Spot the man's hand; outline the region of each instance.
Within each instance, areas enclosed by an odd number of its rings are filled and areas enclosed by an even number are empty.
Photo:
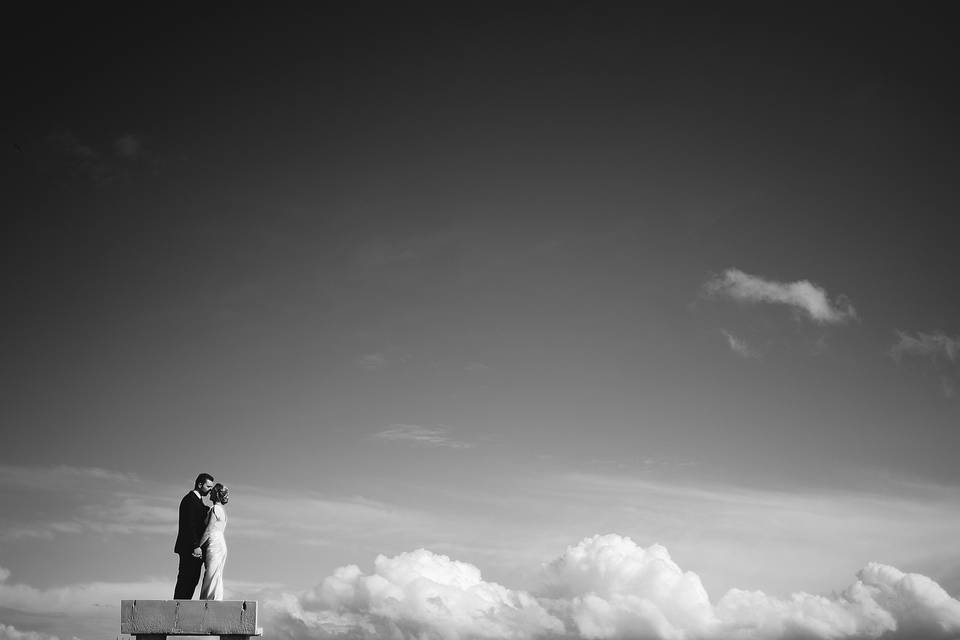
[[[199,558],[203,556],[202,547],[198,547],[194,549],[192,553],[193,557]]]

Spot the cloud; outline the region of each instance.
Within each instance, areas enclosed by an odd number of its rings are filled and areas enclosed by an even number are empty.
[[[140,482],[139,478],[136,474],[120,472],[96,467],[80,467],[63,465],[55,466],[33,466],[0,464],[0,484],[40,490],[52,490],[75,489],[82,485],[93,485],[97,486],[112,485],[117,486]]]
[[[70,174],[90,180],[98,187],[105,187],[124,179],[150,172],[156,173],[158,167],[156,160],[144,152],[142,137],[131,132],[115,138],[112,143],[112,154],[110,149],[105,151],[82,140],[70,131],[50,133],[46,138],[47,157],[58,164]],[[134,167],[133,160],[147,160],[139,167]]]
[[[889,349],[890,356],[899,362],[905,356],[929,358],[935,361],[945,359],[952,363],[957,361],[960,351],[960,336],[954,337],[947,336],[944,332],[938,331],[931,333],[918,332],[914,337],[905,332],[897,331],[898,341]]]
[[[0,608],[10,609],[22,612],[46,614],[71,615],[97,614],[103,608],[113,609],[118,614],[120,600],[135,594],[144,599],[159,599],[168,598],[174,583],[168,580],[153,580],[134,582],[92,582],[42,589],[23,584],[9,582],[10,571],[0,566]]]
[[[54,532],[45,528],[22,526],[15,526],[0,532],[0,541],[9,541],[27,539],[53,540],[54,536]]]
[[[941,389],[945,397],[950,398],[956,397],[957,393],[956,385],[954,380],[946,376],[941,376],[940,380],[941,384]]]
[[[698,576],[691,572],[684,572],[674,563],[665,547],[656,544],[644,550],[627,537],[612,534],[592,536],[569,548],[546,567],[547,593],[554,598],[554,608],[562,613],[581,638],[679,638],[705,634],[715,622],[708,595]]]
[[[388,358],[383,353],[372,353],[359,356],[355,361],[355,365],[359,368],[368,371],[379,371],[387,368],[390,363]]]
[[[919,332],[914,336],[902,331],[896,331],[899,340],[889,350],[889,354],[897,363],[901,363],[906,356],[926,361],[926,365],[939,372],[940,389],[945,398],[952,398],[957,394],[956,383],[952,373],[960,358],[960,336],[951,337],[940,331],[929,333]]]
[[[461,245],[471,235],[460,231],[439,230],[426,233],[419,232],[407,235],[393,235],[389,237],[373,237],[366,239],[353,249],[351,260],[355,266],[362,268],[385,269],[407,269],[420,265],[429,264],[436,260],[454,256],[462,259],[464,252]]]
[[[483,581],[479,568],[423,549],[419,549],[390,558],[380,555],[375,559],[373,574],[364,574],[356,565],[342,566],[315,588],[299,596],[287,595],[268,605],[272,633],[288,637],[318,637],[342,635],[364,638],[455,639],[467,638],[520,639],[563,633],[563,622],[550,614],[530,593],[510,590],[496,583]]]
[[[476,444],[455,439],[451,436],[448,428],[443,426],[431,428],[417,425],[394,424],[387,428],[377,433],[373,437],[389,441],[406,442],[413,445],[436,448],[444,448],[461,449],[472,448]]]
[[[788,283],[772,281],[731,268],[726,270],[722,275],[714,277],[703,285],[703,290],[706,295],[712,297],[725,297],[741,302],[783,304],[804,312],[817,324],[839,324],[857,318],[856,310],[844,296],[838,296],[832,303],[823,288],[805,280]]]
[[[20,631],[13,626],[0,623],[0,640],[59,640],[58,637],[38,632]]]
[[[334,637],[433,640],[464,640],[470,638],[546,639],[560,637],[590,640],[754,640],[923,639],[954,638],[960,633],[960,604],[930,578],[872,562],[858,572],[856,581],[841,592],[826,596],[798,592],[786,598],[732,588],[713,605],[697,573],[680,569],[663,545],[639,546],[628,537],[608,533],[585,538],[543,568],[543,585],[536,593],[512,589],[483,580],[478,567],[421,549],[393,557],[377,556],[371,575],[354,565],[342,566],[312,589],[299,594],[283,593],[265,603],[265,624],[276,637],[292,639]]]
[[[101,158],[101,154],[90,146],[81,142],[72,132],[66,131],[56,133],[52,133],[47,136],[47,142],[66,156],[72,157],[82,161],[95,161]]]
[[[823,616],[810,618],[818,625],[824,616],[860,616],[836,628],[868,629],[861,611],[846,612],[844,598],[813,596],[776,598],[792,592],[828,593],[872,559],[933,576],[951,590],[957,584],[943,577],[957,558],[953,538],[959,522],[955,487],[872,483],[869,491],[780,491],[702,484],[677,476],[667,483],[648,478],[564,473],[530,477],[512,493],[494,482],[483,491],[398,483],[394,489],[416,495],[423,509],[361,498],[333,499],[313,492],[245,487],[229,481],[238,496],[231,502],[232,576],[298,584],[322,583],[332,568],[389,550],[388,555],[422,547],[483,569],[482,582],[497,582],[513,594],[528,595],[563,626],[562,634],[530,631],[531,638],[586,637],[588,626],[603,638],[647,628],[654,634],[684,633],[687,639],[789,637],[788,632],[764,636],[764,629],[798,629],[785,621],[827,601]],[[50,526],[39,521],[45,515],[61,526],[82,526],[88,541],[111,552],[95,559],[90,573],[76,580],[101,582],[34,587],[17,584],[33,580],[27,565],[2,579],[7,605],[18,592],[21,606],[51,598],[45,611],[8,617],[0,599],[0,620],[19,629],[85,637],[111,637],[116,611],[109,603],[150,587],[114,587],[111,579],[126,585],[166,584],[157,597],[169,597],[175,564],[163,581],[144,579],[138,562],[112,562],[116,557],[149,559],[144,544],[169,560],[177,501],[187,487],[102,480],[115,472],[15,468],[10,477],[62,482],[74,478],[77,493],[65,494],[70,512],[41,496],[29,502],[44,511],[30,514],[39,532]],[[359,600],[337,608],[298,593],[286,593],[274,587],[256,599],[273,608],[285,626],[264,620],[269,634],[278,638],[321,637],[339,628],[344,637],[364,637],[363,622],[372,620]],[[612,531],[644,532],[644,546],[622,539],[587,540],[567,549],[594,522]],[[720,605],[736,608],[745,596],[765,602],[765,608],[743,605],[764,618],[746,622]],[[280,538],[285,555],[304,559],[287,570],[266,559]],[[711,590],[711,609],[698,613],[695,578]],[[53,553],[49,541],[18,541],[12,554],[36,544],[37,558]],[[82,635],[66,622],[75,619],[103,626],[104,633]],[[537,582],[535,569],[549,557],[543,549],[565,550]],[[450,628],[419,628],[424,638],[446,638]],[[253,598],[254,587],[229,580],[227,586]],[[672,583],[669,598],[643,585]],[[739,598],[716,598],[732,587],[744,589]],[[97,604],[71,610],[75,596]],[[361,579],[383,573],[362,564]],[[296,573],[308,565],[326,567],[322,573]],[[528,630],[519,621],[513,628],[521,639]],[[73,573],[87,559],[74,555]],[[647,605],[626,597],[642,592]],[[701,626],[717,635],[694,636]],[[411,623],[398,614],[398,628]],[[502,632],[509,624],[495,619]],[[14,485],[9,495],[24,494]],[[658,539],[669,544],[647,546]]]
[[[620,470],[638,469],[646,473],[671,468],[698,467],[698,462],[692,459],[674,458],[655,456],[644,456],[640,457],[617,459],[619,458],[594,458],[588,460],[589,464],[600,467],[614,468]]]
[[[726,330],[721,329],[721,333],[724,335],[731,350],[736,354],[741,357],[749,359],[760,358],[762,353],[758,350],[753,348],[745,341]]]
[[[751,592],[734,589],[728,591],[718,603],[716,609],[721,629],[728,633],[737,629],[736,638],[885,638],[918,639],[955,638],[960,631],[960,602],[950,597],[936,582],[922,575],[905,573],[893,567],[871,562],[857,574],[858,580],[841,593],[828,597],[795,592],[790,598],[771,597],[758,590]]]
[[[30,516],[25,508],[18,519],[12,511],[0,512],[0,541],[34,540],[38,545],[63,535],[92,534],[97,537],[140,535],[169,537],[176,534],[177,504],[187,489],[144,481],[132,474],[90,467],[55,467],[0,465],[0,497],[6,495],[28,499]],[[399,530],[420,530],[433,524],[429,514],[357,496],[334,498],[310,492],[292,496],[286,491],[231,484],[231,537],[264,540],[276,537],[279,530],[292,543],[312,545],[325,544],[329,538],[358,540]],[[69,496],[69,508],[47,509],[50,491]],[[302,515],[294,520],[287,516],[294,510]]]
[[[71,132],[65,131],[58,133],[53,133],[47,136],[47,143],[52,152],[68,165],[68,170],[72,173],[89,179],[99,186],[108,185],[116,179],[117,175],[110,163],[98,150],[83,142]]]
[[[0,566],[0,640],[56,640],[58,634],[63,637],[98,638],[115,636],[118,626],[121,600],[134,598],[151,599],[169,599],[174,587],[174,578],[133,581],[99,581],[65,585],[42,589],[30,585],[9,582],[10,571]],[[263,601],[268,597],[276,597],[282,585],[275,583],[253,583],[229,578],[225,585],[226,599],[257,599]]]
[[[114,142],[114,151],[117,156],[127,159],[134,159],[140,155],[142,148],[142,142],[139,136],[131,134],[126,134],[117,138]]]
[[[176,495],[162,497],[151,493],[152,488],[135,474],[94,467],[56,466],[36,466],[0,464],[0,485],[19,499],[30,496],[31,507],[22,511],[21,518],[29,511],[33,514],[31,520],[12,522],[12,512],[0,513],[0,540],[54,540],[58,535],[90,532],[101,534],[123,534],[138,533],[167,535],[176,529]],[[44,510],[48,494],[70,495],[69,507],[55,512]]]
[[[430,515],[421,511],[359,497],[334,499],[309,493],[291,496],[279,491],[262,490],[235,484],[230,490],[238,496],[231,504],[231,537],[254,537],[269,540],[281,535],[292,544],[322,545],[331,540],[355,542],[412,531],[428,530],[436,524]],[[290,518],[289,513],[301,514],[296,518]]]
[[[135,581],[95,581],[40,588],[10,580],[10,572],[0,567],[0,622],[8,624],[5,637],[2,623],[0,626],[0,640],[55,640],[58,636],[63,638],[84,639],[114,637],[118,629],[120,601],[131,597],[147,599],[168,599],[173,590],[174,579],[150,579]]]

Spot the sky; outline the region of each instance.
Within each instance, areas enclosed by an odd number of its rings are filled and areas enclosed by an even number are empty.
[[[960,331],[955,44],[947,19],[932,9],[879,4],[841,9],[730,6],[616,9],[612,6],[526,8],[324,7],[301,12],[205,8],[190,14],[85,10],[11,14],[4,122],[0,361],[0,640],[84,640],[118,635],[120,599],[170,598],[175,580],[176,506],[201,471],[230,486],[226,595],[261,601],[265,631],[277,638],[876,638],[960,638],[960,470]]]

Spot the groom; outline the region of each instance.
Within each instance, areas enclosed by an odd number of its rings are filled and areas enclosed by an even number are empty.
[[[208,494],[214,485],[214,478],[210,474],[202,473],[197,476],[194,489],[182,498],[179,509],[179,526],[174,551],[180,557],[178,576],[173,599],[192,599],[194,592],[199,581],[203,564],[203,553],[198,544],[205,529],[205,522],[208,509],[205,505],[202,498]]]

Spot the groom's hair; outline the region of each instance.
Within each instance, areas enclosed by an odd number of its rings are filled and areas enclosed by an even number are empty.
[[[195,488],[208,481],[213,481],[214,477],[207,473],[200,473],[197,477],[195,483]]]

